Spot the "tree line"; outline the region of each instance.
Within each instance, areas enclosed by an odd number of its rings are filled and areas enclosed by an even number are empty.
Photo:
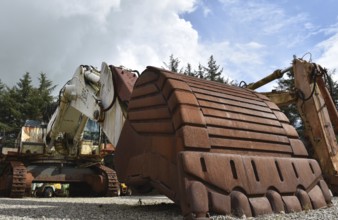
[[[30,73],[26,72],[16,85],[10,88],[0,80],[0,134],[2,145],[13,145],[15,140],[26,120],[31,119],[31,120],[48,121],[48,115],[49,115],[54,102],[54,97],[51,95],[56,86],[47,77],[45,73],[40,73],[38,80],[39,82],[37,86],[33,86]]]
[[[197,78],[209,80],[227,84],[235,85],[237,84],[236,82],[222,76],[223,70],[217,63],[212,54],[208,59],[207,64],[206,66],[203,66],[200,62],[196,70],[194,70],[191,65],[192,64],[188,63],[183,67],[180,66],[181,61],[176,56],[175,58],[173,54],[169,56],[169,60],[168,62],[164,62],[164,67],[162,68],[169,70],[173,72],[180,73],[189,76],[197,77]]]
[[[38,120],[48,123],[49,118],[54,111],[58,101],[53,97],[52,93],[56,87],[51,80],[48,79],[46,73],[40,73],[37,86],[33,85],[30,73],[26,72],[15,86],[9,87],[0,80],[0,142],[3,145],[14,145],[14,141],[19,133],[26,120]],[[200,64],[194,70],[189,62],[183,68],[179,59],[171,54],[168,62],[164,62],[162,68],[178,73],[199,78],[237,86],[237,81],[232,81],[222,76],[223,70],[217,63],[212,54],[208,59],[206,67]],[[301,119],[295,105],[292,104],[281,109],[297,129],[301,136],[303,129]],[[326,82],[334,101],[338,104],[338,83],[332,79],[332,75],[336,72],[334,70],[329,72]],[[291,91],[294,89],[294,79],[290,73],[287,78],[278,79],[276,90]]]
[[[56,87],[51,80],[48,79],[46,73],[40,73],[37,86],[33,85],[31,76],[29,72],[26,72],[15,86],[11,87],[11,88],[6,85],[0,80],[0,143],[4,146],[14,146],[14,142],[21,130],[21,127],[25,124],[26,120],[37,120],[48,124],[49,118],[54,111],[58,101],[52,95],[52,93]],[[185,69],[180,67],[180,60],[171,55],[168,63],[163,62],[165,66],[162,68],[175,72],[204,79],[206,79],[225,83],[229,82],[221,76],[223,70],[216,62],[212,54],[208,60],[208,65],[206,66],[199,65],[197,70],[193,70],[190,64],[188,63]]]

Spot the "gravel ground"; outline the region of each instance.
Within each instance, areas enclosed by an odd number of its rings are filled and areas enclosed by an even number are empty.
[[[164,196],[131,196],[129,197],[105,198],[30,198],[18,199],[0,198],[0,219],[87,219],[182,219],[179,207],[174,204]],[[260,220],[272,219],[276,220],[293,219],[338,219],[338,197],[333,198],[333,206],[328,208],[312,211],[289,214],[284,214],[264,216],[257,218],[249,218]],[[237,219],[232,217],[218,216],[212,216],[213,219],[221,220],[226,219]]]

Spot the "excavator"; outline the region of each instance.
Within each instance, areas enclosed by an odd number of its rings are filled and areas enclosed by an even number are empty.
[[[38,121],[27,120],[20,133],[14,148],[2,148],[0,159],[0,196],[21,198],[32,194],[32,187],[35,183],[44,184],[69,184],[69,196],[119,196],[122,184],[117,179],[116,172],[105,164],[103,160],[106,155],[112,153],[113,149],[108,147],[109,145],[103,143],[98,125],[98,121],[102,120],[103,115],[99,115],[104,112],[106,117],[114,124],[107,125],[110,129],[110,137],[117,136],[124,119],[119,103],[124,97],[118,101],[113,91],[120,87],[122,96],[127,92],[129,87],[125,82],[132,84],[136,79],[136,75],[120,68],[103,64],[101,73],[92,67],[83,65],[77,68],[73,76],[60,91],[57,107],[48,124],[44,124]],[[112,70],[116,78],[123,74],[129,77],[129,81],[119,82],[119,86],[115,87],[107,82],[114,82],[108,77],[112,77]],[[109,92],[109,99],[103,100],[111,103],[100,102],[98,96],[100,92]],[[111,138],[112,143],[116,145],[116,140]],[[113,114],[116,119],[109,116]]]
[[[179,205],[185,219],[203,219],[215,214],[247,217],[273,213],[292,212],[329,207],[332,203],[332,193],[325,179],[328,175],[335,176],[335,172],[327,173],[327,168],[308,156],[308,152],[295,129],[277,105],[265,95],[255,91],[253,86],[243,88],[200,79],[175,73],[159,68],[148,66],[140,75],[130,70],[107,65],[103,63],[100,71],[82,65],[74,76],[60,91],[59,106],[48,126],[45,141],[44,155],[52,155],[56,152],[66,152],[65,162],[72,161],[79,163],[81,156],[82,127],[86,124],[82,119],[89,118],[99,123],[106,137],[115,148],[114,163],[116,182],[123,182],[135,192],[146,193],[155,189]],[[306,97],[300,105],[310,122],[319,109],[326,109],[325,105],[308,106],[305,86],[315,86],[312,80],[305,81],[311,74],[319,66],[295,58],[291,68],[294,74],[305,78],[299,81],[302,97]],[[329,159],[334,168],[333,151],[318,144],[318,157],[328,164],[325,160]],[[20,164],[23,169],[28,164],[12,159],[5,174],[16,176],[16,165]],[[316,133],[309,133],[317,143],[323,142]],[[313,128],[311,130],[327,130],[330,125],[323,123],[323,127]],[[70,130],[75,120],[79,126],[75,130]],[[21,175],[27,181],[30,171]],[[333,143],[335,139],[332,135],[326,139]],[[331,155],[327,159],[322,155]],[[317,98],[315,91],[312,97]],[[321,123],[323,118],[318,116]]]

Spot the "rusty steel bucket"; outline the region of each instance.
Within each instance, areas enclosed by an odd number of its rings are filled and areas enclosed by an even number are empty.
[[[181,206],[182,214],[187,218],[207,217],[211,213],[241,216],[255,216],[263,214],[298,211],[325,207],[331,204],[331,193],[322,177],[321,170],[316,160],[306,158],[308,154],[296,131],[289,123],[287,118],[274,103],[264,96],[254,91],[177,74],[153,67],[147,67],[135,84],[128,108],[128,117],[126,121],[116,149],[115,164],[119,180],[134,188],[144,192],[148,191],[153,187]]]

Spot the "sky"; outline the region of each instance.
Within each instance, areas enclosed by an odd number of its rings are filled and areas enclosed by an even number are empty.
[[[42,71],[57,87],[55,93],[71,78],[78,66],[83,64],[95,66],[100,69],[102,61],[114,65],[142,71],[149,65],[163,67],[171,54],[180,60],[182,68],[189,62],[195,70],[199,64],[206,65],[211,54],[223,70],[223,76],[231,80],[253,82],[271,73],[275,70],[289,67],[294,55],[318,63],[331,70],[338,69],[338,16],[337,11],[338,1],[334,0],[253,0],[249,1],[235,0],[111,0],[0,0],[0,80],[10,87],[15,85],[26,72],[30,73],[33,83],[37,83],[39,75]],[[268,90],[274,86],[264,87]]]

